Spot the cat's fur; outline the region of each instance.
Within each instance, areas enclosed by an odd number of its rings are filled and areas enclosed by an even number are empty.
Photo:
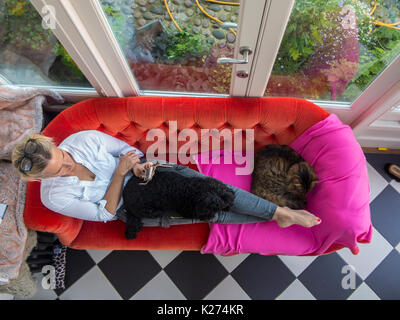
[[[313,189],[316,184],[318,179],[312,166],[303,159],[299,154],[289,147],[285,145],[268,145],[258,150],[255,155],[254,168],[252,175],[252,179],[251,192],[282,207],[288,207],[294,209],[303,209],[306,204],[306,193]]]

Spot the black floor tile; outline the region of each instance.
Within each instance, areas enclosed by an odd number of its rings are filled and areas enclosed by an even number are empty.
[[[184,295],[187,299],[191,300],[193,299],[198,300],[202,299],[210,292],[228,275],[227,271],[215,257],[214,255],[203,255],[198,252],[192,251],[183,252],[164,268],[164,270],[170,278]]]
[[[148,282],[161,271],[162,268],[148,251],[113,251],[98,264],[98,266],[124,300],[129,299]]]
[[[344,269],[342,268],[348,264],[336,253],[331,253],[331,254],[320,256],[315,260],[303,271],[298,278],[317,300],[345,300],[361,285],[362,279],[355,273],[355,288],[347,288],[349,284],[348,280],[350,276],[349,270]],[[344,284],[346,288],[341,285]]]
[[[399,274],[400,268],[400,253],[394,249],[382,262],[367,278],[365,281],[368,285],[381,299],[386,300],[400,300],[400,278]]]
[[[397,246],[400,241],[400,234],[399,230],[400,222],[400,198],[399,194],[392,186],[388,185],[374,200],[370,205],[371,211],[371,217],[372,225],[389,241],[392,246]]]
[[[265,256],[254,254],[252,254],[243,261],[231,274],[232,276],[250,297],[255,300],[267,300],[274,299],[286,289],[295,279],[294,275],[277,256]]]

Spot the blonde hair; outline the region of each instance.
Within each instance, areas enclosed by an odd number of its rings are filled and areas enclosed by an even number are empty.
[[[29,181],[36,181],[41,179],[46,178],[42,173],[42,172],[48,164],[52,156],[51,152],[53,147],[56,147],[54,143],[52,138],[39,134],[31,134],[15,147],[12,153],[12,162],[14,166],[20,175],[22,179]],[[27,142],[32,140],[38,145],[37,150],[33,154],[29,154],[29,158],[32,162],[32,168],[25,172],[21,171],[20,165],[22,161],[26,156],[24,152]]]

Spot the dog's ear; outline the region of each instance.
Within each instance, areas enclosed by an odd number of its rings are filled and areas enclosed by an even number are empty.
[[[305,194],[314,188],[314,187],[318,181],[318,177],[316,175],[314,170],[310,164],[304,161],[302,162],[296,163],[290,167],[287,177],[287,183],[288,191],[298,195]]]

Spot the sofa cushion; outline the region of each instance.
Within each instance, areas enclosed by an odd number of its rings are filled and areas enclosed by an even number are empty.
[[[359,250],[356,242],[370,242],[372,235],[372,229],[369,204],[369,184],[365,157],[350,127],[341,123],[335,114],[330,116],[311,127],[290,145],[295,150],[307,161],[313,166],[319,179],[316,187],[307,194],[307,204],[306,209],[322,219],[322,224],[310,228],[294,225],[287,228],[281,228],[273,221],[240,225],[218,224],[212,224],[207,244],[202,248],[202,253],[214,253],[224,255],[229,255],[239,253],[258,253],[266,255],[276,254],[285,255],[316,255],[328,253],[344,247],[348,248],[356,255]],[[241,166],[235,160],[236,152],[226,153],[222,150],[206,154],[198,154],[194,158],[198,164],[200,172],[241,188],[250,192],[251,186],[251,174],[243,175],[236,175],[235,170]],[[205,164],[201,157],[210,159]],[[225,160],[231,161],[233,164],[224,164]],[[214,164],[220,156],[219,164]]]

